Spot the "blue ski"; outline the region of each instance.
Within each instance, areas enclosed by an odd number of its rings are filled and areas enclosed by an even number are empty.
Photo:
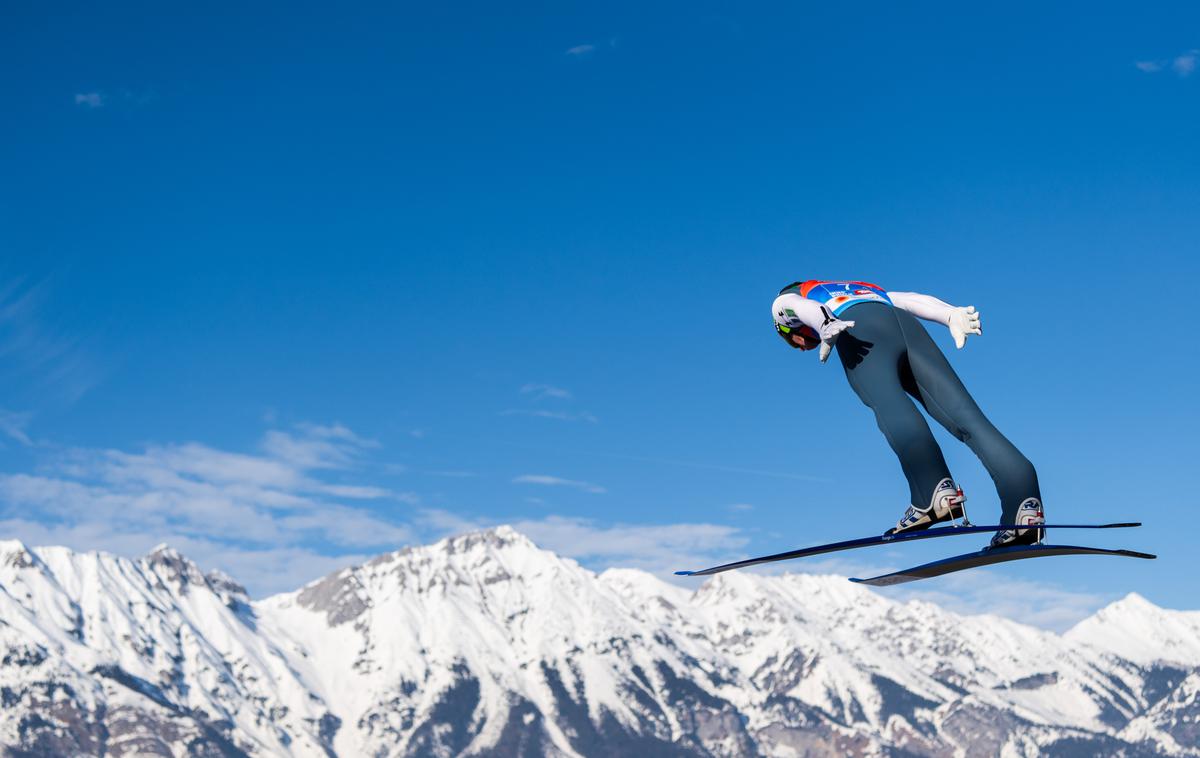
[[[939,537],[999,531],[1010,529],[1011,525],[999,525],[973,526],[948,526],[898,534],[874,536],[832,543],[743,560],[694,571],[676,571],[677,576],[704,576],[765,563],[780,561],[876,545],[885,545]],[[1141,522],[1129,522],[1095,525],[1070,524],[1066,525],[1046,525],[1039,528],[1045,529],[1103,529],[1136,527],[1141,526]]]
[[[1022,559],[1066,555],[1103,555],[1147,559],[1155,559],[1156,555],[1128,550],[1114,550],[1079,546],[1035,544],[1035,545],[1005,547],[988,549],[952,557],[887,574],[866,579],[850,578],[852,582],[878,586],[890,586],[943,575],[971,568]]]

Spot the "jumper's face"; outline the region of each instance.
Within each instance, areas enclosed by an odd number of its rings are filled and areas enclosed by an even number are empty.
[[[820,343],[819,339],[812,337],[798,330],[793,332],[790,336],[792,343],[798,348],[802,350],[810,350],[816,348]]]

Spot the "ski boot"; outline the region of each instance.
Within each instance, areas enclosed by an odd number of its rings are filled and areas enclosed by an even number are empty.
[[[929,506],[922,509],[911,505],[894,528],[887,530],[884,535],[896,534],[904,532],[925,529],[934,524],[954,519],[962,518],[964,527],[970,525],[967,519],[964,505],[966,498],[963,493],[950,478],[944,478],[936,487]]]
[[[1044,529],[1018,528],[996,532],[988,547],[991,548],[1038,544],[1042,541],[1044,534]],[[1021,503],[1018,509],[1014,525],[1026,527],[1041,525],[1045,523],[1043,506],[1038,498],[1028,498]]]

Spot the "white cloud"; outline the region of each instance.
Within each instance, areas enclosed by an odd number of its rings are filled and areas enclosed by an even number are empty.
[[[520,391],[523,394],[531,394],[540,399],[546,398],[561,399],[568,399],[572,397],[572,393],[565,389],[546,384],[542,384],[530,383],[523,386]]]
[[[518,484],[533,484],[547,486],[564,486],[579,489],[590,493],[599,494],[606,492],[604,487],[589,482],[567,479],[555,476],[526,474],[515,477],[512,481]]]
[[[593,53],[596,49],[595,45],[591,44],[581,44],[568,48],[565,52],[566,55],[576,57],[585,57]]]
[[[748,511],[753,510],[754,506],[748,503],[735,503],[728,506],[730,510],[737,511]]]
[[[98,108],[103,106],[107,99],[105,95],[99,92],[89,92],[85,93],[78,93],[74,95],[74,102],[76,105],[83,106],[90,108]]]

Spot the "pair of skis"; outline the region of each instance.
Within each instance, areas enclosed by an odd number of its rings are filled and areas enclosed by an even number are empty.
[[[985,549],[932,562],[895,572],[865,579],[851,578],[852,582],[880,586],[894,585],[943,575],[971,568],[1030,558],[1063,555],[1103,555],[1147,559],[1156,559],[1155,555],[1135,551],[1064,545],[1048,545],[1040,544]],[[990,525],[986,526],[964,525],[941,527],[904,533],[875,536],[832,543],[733,562],[696,571],[679,571],[674,573],[683,576],[705,576],[761,564],[877,545],[883,545],[948,536],[1000,531],[1015,528],[1011,525]],[[1107,529],[1139,527],[1141,522],[1097,524],[1038,525],[1038,529]]]

